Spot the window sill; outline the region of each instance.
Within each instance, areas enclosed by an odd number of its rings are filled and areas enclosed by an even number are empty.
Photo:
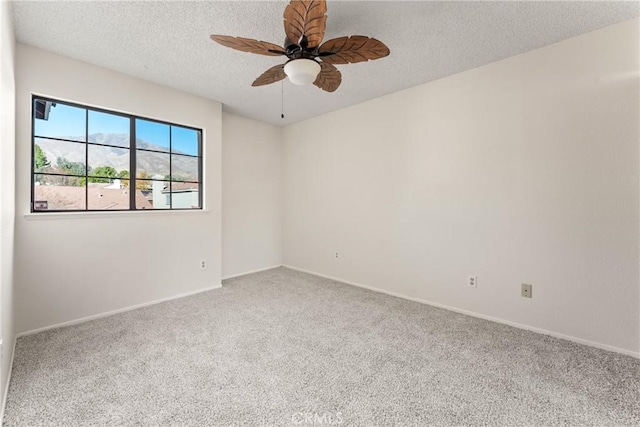
[[[30,221],[34,220],[83,219],[136,217],[176,216],[185,215],[207,215],[212,211],[204,210],[154,210],[124,211],[117,211],[109,212],[105,211],[99,212],[53,212],[31,213],[24,213],[23,218]]]

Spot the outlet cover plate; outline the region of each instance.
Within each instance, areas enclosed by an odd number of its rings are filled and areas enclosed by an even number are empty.
[[[469,287],[477,288],[477,276],[472,276],[470,275],[469,274],[467,283]]]
[[[532,285],[530,284],[521,283],[521,296],[527,298],[532,298]]]

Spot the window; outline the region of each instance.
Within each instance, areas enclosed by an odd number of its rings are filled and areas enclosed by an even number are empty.
[[[32,212],[140,210],[162,209],[202,209],[202,131],[195,128],[34,96],[32,123]]]

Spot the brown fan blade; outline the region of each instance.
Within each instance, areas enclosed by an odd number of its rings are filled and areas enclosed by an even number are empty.
[[[341,82],[341,74],[337,68],[331,64],[322,61],[321,66],[321,70],[313,84],[325,91],[329,92],[333,92],[340,86]]]
[[[214,41],[224,46],[241,51],[270,56],[276,56],[285,55],[283,48],[275,44],[267,42],[246,38],[220,35],[219,35],[211,35],[210,38]]]
[[[306,36],[307,42],[307,47],[312,49],[318,47],[323,39],[326,26],[326,4],[325,0],[291,0],[284,12],[284,27],[287,38],[292,42],[299,45],[303,36]]]
[[[319,49],[320,56],[323,62],[334,64],[340,64],[355,63],[378,59],[389,55],[390,51],[386,45],[378,40],[365,36],[359,36],[345,36],[329,40],[322,44]]]
[[[280,64],[271,68],[266,71],[253,82],[251,86],[261,86],[271,84],[282,80],[287,77],[284,71],[284,64]]]

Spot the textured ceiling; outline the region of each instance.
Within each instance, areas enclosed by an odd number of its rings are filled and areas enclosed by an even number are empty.
[[[389,57],[371,62],[338,66],[343,76],[342,86],[334,93],[326,93],[313,86],[297,87],[288,82],[284,82],[284,120],[280,118],[282,84],[278,83],[258,88],[251,87],[252,81],[266,69],[281,62],[281,58],[256,55],[235,51],[216,44],[209,39],[210,33],[249,37],[281,44],[284,38],[282,15],[287,1],[219,1],[197,2],[175,1],[79,1],[75,2],[14,0],[13,5],[17,41],[222,102],[226,111],[279,125],[285,125],[476,67],[638,16],[639,2],[538,2],[530,1],[482,2],[329,1],[326,39],[346,35],[369,35],[385,42],[392,52]]]

